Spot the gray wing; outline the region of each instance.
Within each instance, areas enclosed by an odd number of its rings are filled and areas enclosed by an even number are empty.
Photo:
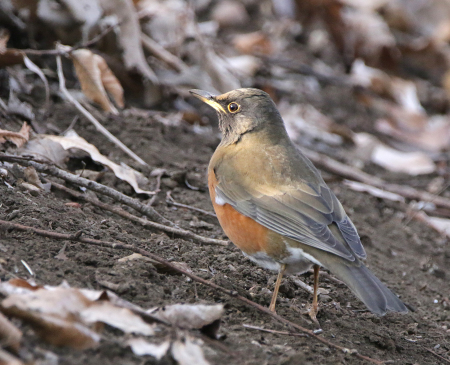
[[[266,190],[260,186],[250,190],[228,180],[229,181],[220,181],[216,188],[216,195],[225,202],[229,204],[240,213],[253,219],[262,225],[282,235],[318,249],[332,253],[350,261],[354,261],[356,257],[365,259],[366,255],[355,227],[334,194],[323,182],[316,190],[310,184],[302,183],[297,188],[289,187],[282,188],[278,191]]]

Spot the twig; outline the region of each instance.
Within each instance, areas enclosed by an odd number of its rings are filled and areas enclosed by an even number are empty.
[[[450,364],[450,360],[445,358],[442,356],[438,354],[432,350],[423,346],[422,347],[422,348],[429,352],[438,358],[445,362]]]
[[[89,238],[85,238],[78,234],[67,234],[51,231],[44,230],[32,227],[14,223],[8,221],[0,220],[0,227],[7,229],[16,229],[21,231],[32,232],[42,236],[55,239],[75,241],[102,247],[108,247],[114,249],[129,250],[150,258],[164,265],[172,270],[180,273],[196,281],[228,295],[266,314],[282,323],[292,327],[318,341],[323,343],[327,346],[354,356],[358,358],[375,364],[382,365],[384,362],[359,354],[359,353],[331,342],[324,338],[319,336],[312,331],[290,321],[262,306],[240,295],[235,291],[224,288],[180,268],[174,265],[162,258],[148,251],[144,250],[132,245],[93,239]]]
[[[356,168],[344,164],[327,156],[311,150],[301,149],[302,152],[315,164],[333,173],[346,178],[353,179],[389,192],[397,194],[409,199],[419,200],[433,203],[433,204],[450,209],[450,199],[432,194],[427,192],[418,190],[409,186],[389,183],[375,176],[366,173]]]
[[[56,56],[65,55],[73,51],[81,48],[85,48],[97,42],[106,35],[117,26],[121,23],[117,23],[108,27],[103,31],[99,34],[90,40],[86,42],[72,47],[68,47],[63,49],[62,48],[58,48],[50,50],[46,50],[24,49],[16,49],[17,52],[21,52],[30,55],[35,55],[39,56],[46,55],[52,55]]]
[[[66,192],[74,197],[88,202],[105,210],[109,211],[129,220],[136,222],[146,228],[156,229],[163,232],[170,233],[183,238],[192,239],[198,243],[223,246],[227,247],[229,246],[228,241],[214,239],[198,235],[190,231],[174,227],[170,227],[140,218],[127,212],[120,207],[112,206],[90,197],[85,194],[80,193],[52,181],[49,181],[54,188]]]
[[[74,175],[44,161],[38,162],[34,161],[33,159],[7,155],[0,152],[0,161],[14,162],[24,166],[33,166],[37,171],[57,177],[74,184],[80,186],[87,188],[101,194],[108,196],[121,203],[129,206],[144,215],[157,222],[165,223],[175,227],[174,223],[161,216],[154,208],[144,205],[137,200],[123,194],[114,189],[90,180]]]
[[[299,337],[307,337],[307,335],[302,333],[298,333],[283,331],[272,330],[259,327],[250,325],[243,324],[243,327],[250,329],[256,330],[269,333],[285,335]]]
[[[61,56],[59,54],[56,58],[57,62],[57,69],[60,89],[66,97],[96,128],[100,132],[112,142],[117,145],[120,149],[126,153],[135,160],[141,164],[146,165],[148,164],[138,156],[113,135],[96,119],[70,94],[66,88],[65,84],[65,80],[62,68],[61,60]]]
[[[157,58],[161,60],[176,71],[181,72],[189,68],[181,59],[180,59],[168,51],[158,43],[144,33],[141,33],[141,41],[143,46],[151,53]]]
[[[192,210],[197,211],[203,214],[217,218],[216,217],[216,215],[214,213],[198,208],[192,206],[179,203],[174,200],[171,195],[171,194],[170,190],[166,195],[166,202],[167,204]]]

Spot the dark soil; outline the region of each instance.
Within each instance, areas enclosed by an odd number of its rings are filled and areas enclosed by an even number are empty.
[[[367,263],[371,270],[414,310],[405,315],[389,314],[380,318],[366,311],[364,305],[355,298],[348,288],[326,277],[322,277],[320,286],[328,290],[330,294],[322,296],[318,318],[323,330],[321,336],[341,346],[353,349],[364,355],[398,364],[439,364],[445,362],[433,353],[449,358],[450,320],[449,284],[450,270],[450,244],[431,228],[406,216],[400,205],[350,190],[335,179],[329,183],[358,229],[368,254]],[[131,253],[70,242],[58,241],[12,230],[0,232],[0,280],[8,280],[12,274],[26,278],[30,275],[20,261],[25,261],[36,274],[36,281],[41,284],[58,285],[64,280],[74,287],[102,289],[99,280],[119,284],[118,295],[145,308],[175,303],[226,303],[226,313],[222,320],[220,347],[210,342],[203,347],[211,364],[360,364],[360,360],[349,354],[341,353],[307,337],[292,337],[246,329],[244,324],[284,331],[289,329],[264,314],[230,297],[180,276],[158,270],[144,260],[117,262]],[[149,230],[83,202],[80,208],[65,205],[72,198],[56,191],[33,196],[16,188],[12,189],[0,183],[0,219],[64,233],[74,233],[80,230],[88,237],[134,244],[171,261],[186,263],[196,275],[237,292],[265,306],[269,305],[275,274],[253,265],[234,247],[220,247],[203,245]],[[177,202],[212,211],[205,175],[209,159],[219,141],[218,134],[205,128],[200,132],[190,125],[166,126],[150,116],[128,116],[109,118],[105,123],[108,129],[147,162],[151,167],[142,169],[97,133],[88,122],[80,119],[75,128],[79,134],[98,147],[101,152],[116,161],[123,161],[149,175],[153,168],[164,168],[172,177],[162,178],[162,189],[154,205],[158,212],[182,227],[208,237],[226,238],[215,218],[190,210],[168,206],[164,198],[169,190]],[[25,348],[31,358],[43,358],[51,352],[57,354],[61,364],[157,364],[151,357],[138,357],[122,344],[122,334],[110,329],[105,330],[102,345],[94,350],[80,351],[49,346],[39,340],[25,325],[19,324],[25,333]],[[305,327],[316,329],[315,325],[301,313],[312,297],[297,286],[289,276],[283,282],[277,308],[278,314]],[[336,113],[351,126],[364,118],[364,112],[342,102],[342,91],[332,87],[325,87],[322,111],[331,116]],[[70,124],[76,112],[71,106],[57,104],[47,121],[62,130]],[[99,181],[136,198],[131,188],[108,171]],[[192,190],[177,177],[185,172],[187,181],[199,190]],[[54,258],[65,244],[66,261]],[[195,228],[190,225],[198,220],[206,222],[205,228]],[[430,177],[413,182],[415,186],[424,186]],[[311,284],[313,275],[307,274],[300,278]],[[171,335],[167,328],[158,336]],[[150,189],[156,185],[156,179],[152,179]],[[98,197],[113,204],[110,198]],[[171,363],[163,359],[160,364]]]

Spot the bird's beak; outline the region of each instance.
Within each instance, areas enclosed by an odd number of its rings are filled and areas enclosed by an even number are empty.
[[[217,112],[221,113],[226,114],[226,112],[224,108],[215,100],[215,96],[206,91],[195,89],[193,89],[189,91],[191,94],[207,104],[214,108]]]

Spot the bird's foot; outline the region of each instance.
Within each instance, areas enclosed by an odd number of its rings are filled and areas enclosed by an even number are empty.
[[[319,327],[320,327],[320,324],[316,317],[319,310],[317,303],[312,303],[309,309],[305,311],[305,314],[308,314],[312,321]]]

